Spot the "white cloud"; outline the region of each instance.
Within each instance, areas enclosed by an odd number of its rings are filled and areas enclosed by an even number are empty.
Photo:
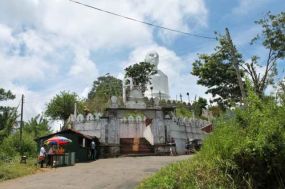
[[[180,0],[179,3],[173,3],[173,0],[156,1],[142,0],[137,0],[137,2],[141,2],[145,7],[141,10],[144,15],[151,20],[152,20],[159,25],[188,32],[192,32],[195,28],[203,26],[207,26],[207,18],[208,12],[204,3],[204,1],[200,0]],[[170,31],[160,30],[160,37],[165,40],[171,39],[176,36],[176,33],[168,32]]]
[[[51,1],[44,3],[47,9],[44,13],[43,27],[47,30],[52,32],[66,39],[71,40],[78,46],[89,48],[111,48],[123,45],[128,47],[132,47],[152,40],[152,37],[148,27],[137,23],[131,23],[128,21],[84,7],[67,1]],[[117,1],[108,4],[104,1],[99,1],[95,3],[100,7],[107,7],[109,10],[116,9],[122,12],[127,12],[131,13],[140,19],[141,16],[135,13],[132,3],[125,3],[121,5]]]
[[[11,43],[13,40],[12,33],[12,29],[9,27],[5,25],[0,24],[0,41],[2,44],[5,43]]]
[[[75,62],[71,67],[69,71],[70,76],[75,77],[79,77],[83,78],[86,77],[86,80],[95,79],[91,76],[94,75],[98,75],[95,63],[90,60],[89,57],[90,56],[88,51],[80,49],[78,49],[74,51],[76,52],[75,57],[75,59],[74,57]]]
[[[46,103],[56,94],[63,90],[75,92],[85,97],[92,83],[100,73],[97,68],[99,63],[92,61],[89,52],[104,49],[115,49],[127,49],[132,51],[129,61],[133,59],[143,57],[147,48],[156,49],[161,55],[161,68],[169,77],[172,91],[179,91],[188,90],[185,81],[189,81],[189,87],[194,84],[195,78],[187,74],[180,75],[189,63],[179,57],[172,51],[157,45],[152,28],[148,26],[119,18],[100,12],[63,0],[26,0],[20,3],[16,0],[1,0],[0,5],[0,49],[0,86],[13,91],[17,96],[16,100],[9,102],[15,105],[19,102],[21,94],[25,94],[26,99],[24,116],[26,120],[45,110]],[[101,0],[97,1],[81,0],[83,2],[124,15],[185,31],[192,31],[196,28],[207,26],[207,10],[203,0],[185,0],[177,1],[169,0],[165,1],[129,0]],[[160,32],[160,37],[164,40],[169,38],[174,39],[178,36],[165,32]]]
[[[32,25],[37,24],[40,22],[41,16],[40,17],[41,11],[39,6],[38,6],[40,1],[34,0],[29,0],[21,1],[21,4],[19,1],[15,0],[3,0],[1,1],[0,2],[0,23],[6,24],[10,26],[19,27],[24,23],[27,25]]]
[[[249,13],[250,11],[254,11],[258,8],[264,5],[265,4],[270,2],[270,0],[239,0],[239,2],[238,6],[234,8],[232,12],[237,15],[245,15]]]
[[[24,26],[31,26],[37,31],[44,31],[44,33],[51,33],[58,36],[62,39],[81,47],[90,48],[111,48],[124,46],[125,47],[135,47],[153,42],[152,31],[153,28],[145,25],[127,20],[104,13],[67,1],[52,0],[48,1],[38,0],[27,0],[20,5],[17,0],[7,0],[0,3],[0,22],[18,29]],[[176,1],[170,0],[150,1],[146,0],[140,1],[121,0],[117,1],[105,0],[94,1],[86,0],[82,0],[82,2],[121,14],[141,20],[145,20],[173,28],[188,31],[200,26],[205,26],[207,22],[207,10],[203,0],[186,0]],[[161,36],[165,37],[172,35],[168,31]]]

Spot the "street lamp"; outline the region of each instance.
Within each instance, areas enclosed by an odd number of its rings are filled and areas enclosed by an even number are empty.
[[[188,97],[188,103],[190,104],[189,92],[186,93]]]
[[[153,100],[153,86],[150,87],[151,93],[151,98],[150,100],[151,102],[152,107],[154,103]]]

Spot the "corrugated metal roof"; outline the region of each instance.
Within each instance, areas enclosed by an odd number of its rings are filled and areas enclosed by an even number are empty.
[[[35,141],[39,140],[43,138],[46,138],[61,134],[67,133],[70,132],[80,135],[85,138],[92,140],[93,139],[97,137],[94,137],[87,135],[75,130],[71,129],[66,129],[68,130],[65,130],[58,132],[47,135],[41,137],[37,137],[39,138],[34,139]]]

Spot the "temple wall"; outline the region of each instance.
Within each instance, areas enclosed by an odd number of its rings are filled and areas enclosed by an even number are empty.
[[[86,135],[92,136],[96,136],[102,144],[106,142],[106,133],[105,128],[106,128],[108,124],[108,120],[106,119],[99,119],[101,120],[96,120],[80,121],[79,123],[79,121],[74,124],[73,129],[78,131]]]
[[[135,117],[130,116],[127,118],[120,119],[119,128],[119,132],[120,138],[140,138],[144,136],[145,128],[145,122],[143,118],[139,116],[135,118]]]
[[[176,149],[178,154],[185,154],[186,151],[185,146],[188,138],[190,140],[197,139],[203,139],[206,135],[205,131],[200,130],[205,126],[206,126],[212,123],[209,122],[204,120],[197,119],[179,118],[178,118],[175,117],[171,120],[166,120],[168,138],[174,138],[176,145]]]
[[[210,125],[210,122],[196,119],[180,118],[173,117],[172,119],[164,119],[163,116],[162,111],[155,110],[147,110],[142,113],[146,116],[126,116],[126,112],[122,111],[117,111],[115,115],[108,118],[102,118],[91,115],[84,117],[80,114],[78,115],[75,123],[73,129],[78,131],[84,134],[92,136],[96,136],[102,144],[109,145],[109,149],[111,149],[117,153],[119,153],[120,138],[144,138],[149,141],[153,145],[165,145],[172,138],[174,138],[176,145],[176,149],[179,154],[185,154],[185,147],[187,139],[203,139],[207,133],[201,130],[205,126]],[[146,126],[145,122],[147,118],[152,119],[151,125]]]

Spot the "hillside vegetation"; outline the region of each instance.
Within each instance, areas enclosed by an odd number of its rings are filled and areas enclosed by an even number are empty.
[[[233,188],[285,188],[285,157],[285,105],[278,105],[273,98],[266,97],[262,100],[251,91],[247,100],[247,105],[226,114],[215,122],[215,131],[204,141],[204,145],[199,153],[192,159],[173,164],[163,169],[156,174],[142,182],[138,188]]]

